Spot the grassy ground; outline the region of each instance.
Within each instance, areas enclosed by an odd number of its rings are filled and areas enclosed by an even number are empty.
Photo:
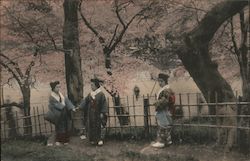
[[[203,145],[174,145],[161,149],[155,149],[149,146],[149,142],[137,141],[119,141],[111,140],[106,142],[104,146],[98,147],[91,145],[88,142],[80,140],[78,137],[72,137],[69,145],[48,147],[41,142],[28,141],[22,140],[11,141],[1,144],[1,161],[141,161],[139,160],[148,161],[223,161],[250,161],[250,156],[243,155],[236,152],[228,153],[223,153],[223,150],[218,149],[214,149],[211,147]]]

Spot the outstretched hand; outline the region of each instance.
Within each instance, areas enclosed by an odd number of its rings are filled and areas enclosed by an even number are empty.
[[[76,107],[71,110],[74,112],[76,112],[79,108],[80,107]]]

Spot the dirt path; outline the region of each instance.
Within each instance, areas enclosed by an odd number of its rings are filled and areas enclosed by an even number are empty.
[[[182,160],[199,161],[250,161],[250,156],[246,156],[241,154],[237,152],[231,152],[229,153],[223,152],[223,149],[213,148],[212,146],[198,145],[174,145],[161,149],[157,149],[150,147],[150,143],[142,142],[128,141],[130,142],[120,141],[108,141],[101,147],[91,145],[86,141],[81,140],[77,137],[73,137],[69,145],[68,146],[73,149],[73,151],[91,156],[96,160],[105,160],[116,161],[122,156],[122,158],[131,157],[135,159],[131,160],[144,160],[143,156],[150,158],[162,158],[166,157],[173,158],[182,158]],[[136,158],[136,156],[141,156],[139,157]]]

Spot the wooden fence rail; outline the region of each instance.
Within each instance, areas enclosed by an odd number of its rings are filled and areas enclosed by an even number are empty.
[[[200,138],[204,128],[206,128],[211,138],[216,137],[212,134],[219,129],[230,129],[243,130],[250,133],[250,129],[249,125],[241,124],[242,120],[250,119],[250,115],[246,115],[241,113],[227,114],[209,114],[209,107],[213,106],[217,109],[223,107],[228,108],[229,106],[233,106],[238,109],[243,107],[250,108],[250,102],[244,102],[202,103],[190,99],[193,96],[189,93],[185,99],[181,93],[177,100],[175,107],[180,111],[185,111],[176,114],[174,124],[175,128],[179,130],[181,137],[185,135],[187,129],[191,127],[197,130]],[[151,138],[155,136],[156,128],[156,121],[154,115],[155,108],[153,105],[156,99],[155,95],[151,97],[147,95],[148,96],[143,96],[135,100],[134,96],[129,98],[130,97],[120,98],[124,101],[118,106],[113,104],[112,99],[108,98],[109,113],[107,125],[107,135],[130,135],[134,137],[141,135],[147,138]],[[31,116],[21,116],[17,111],[13,112],[12,118],[6,118],[5,111],[2,107],[1,112],[1,141],[21,136],[25,136],[24,131],[24,119],[31,118],[32,122],[31,126],[32,128],[32,133],[28,136],[46,136],[53,133],[55,128],[54,125],[44,120],[44,115],[47,111],[47,107],[36,105],[32,109]],[[73,118],[72,121],[73,126],[78,129],[84,129],[82,122],[83,118],[82,111],[78,111],[82,114],[75,117],[72,113]],[[222,119],[234,119],[237,124],[229,125],[224,125],[219,123]],[[10,121],[14,121],[15,126],[10,126]]]

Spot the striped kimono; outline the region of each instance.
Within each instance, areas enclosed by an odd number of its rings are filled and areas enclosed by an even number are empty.
[[[172,122],[173,124],[172,118],[169,107],[169,96],[174,92],[170,89],[169,85],[165,85],[164,87],[160,89],[157,95],[157,101],[155,102],[156,112],[155,116],[157,121],[158,128],[157,135],[157,141],[168,144],[170,144],[172,143],[171,136]]]

